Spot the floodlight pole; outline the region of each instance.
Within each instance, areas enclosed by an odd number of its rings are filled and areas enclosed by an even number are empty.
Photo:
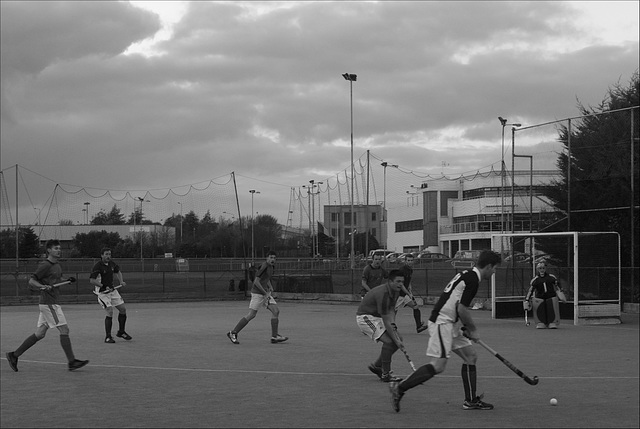
[[[259,194],[261,192],[254,190],[256,189],[249,190],[250,194],[251,192],[251,247],[251,251],[252,265],[255,265],[255,259],[254,238],[254,194],[258,193]]]
[[[180,248],[183,240],[183,207],[180,201],[178,203],[180,206]],[[176,255],[177,257],[177,253],[176,251]]]
[[[355,225],[354,224],[354,159],[353,152],[354,154],[353,131],[353,82],[357,80],[357,75],[355,74],[344,73],[342,76],[350,83],[350,113],[351,133],[350,137],[351,161],[351,196],[350,217],[351,215],[350,226],[352,230]],[[355,254],[354,256],[355,249],[354,242],[355,236],[351,235],[350,256],[350,260],[351,270],[355,269]]]
[[[88,207],[90,204],[90,202],[87,202],[83,203],[85,206],[85,211],[84,209],[86,216],[86,220],[85,225],[88,225],[89,223],[89,218]]]
[[[498,117],[499,120],[502,126],[502,135],[501,142],[502,140],[501,161],[501,185],[500,189],[501,201],[501,233],[504,233],[505,228],[504,215],[504,206],[505,204],[504,199],[505,177],[506,172],[504,156],[505,130],[505,126],[511,125],[514,127],[519,127],[522,125],[519,123],[508,123],[508,119]],[[501,237],[501,255],[503,248],[503,237]]]

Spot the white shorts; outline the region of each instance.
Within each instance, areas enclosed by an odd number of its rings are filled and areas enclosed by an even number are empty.
[[[395,305],[395,310],[398,311],[399,309],[404,307],[413,301],[413,300],[409,295],[405,295],[405,296],[398,297],[398,298]]]
[[[120,306],[118,305],[124,304],[124,300],[116,289],[108,293],[98,293],[97,301],[103,309],[110,307]]]
[[[356,315],[356,321],[360,329],[363,333],[368,336],[374,341],[379,341],[380,337],[386,332],[386,328],[384,325],[382,318],[370,315]]]
[[[37,327],[41,326],[46,325],[50,328],[66,325],[67,323],[66,319],[63,313],[61,306],[57,304],[39,304],[39,308],[40,312]]]
[[[430,357],[441,358],[449,358],[451,351],[472,345],[471,340],[464,336],[461,329],[462,327],[462,322],[437,324],[430,321],[428,323],[429,340],[427,348],[426,355]]]
[[[251,300],[249,306],[250,310],[258,311],[262,307],[266,308],[270,305],[275,305],[277,304],[275,300],[272,296],[268,295],[264,295],[255,293],[251,293]]]

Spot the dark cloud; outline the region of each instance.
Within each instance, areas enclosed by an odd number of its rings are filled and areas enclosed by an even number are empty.
[[[332,177],[348,169],[350,124],[349,85],[340,74],[357,73],[358,81],[353,84],[355,158],[365,157],[368,149],[377,157],[426,174],[459,173],[500,165],[500,116],[528,125],[577,115],[577,99],[587,105],[601,102],[611,84],[627,80],[638,64],[638,37],[626,43],[593,42],[589,27],[579,23],[580,12],[570,2],[303,2],[256,14],[254,4],[238,2],[191,2],[170,38],[157,44],[158,55],[123,54],[134,44],[152,36],[161,28],[158,16],[122,2],[1,2],[2,83],[2,168],[18,163],[62,182],[111,189],[147,189],[195,183],[235,171],[240,192],[263,185],[270,189],[274,214],[287,204],[290,190],[314,178]],[[553,167],[553,151],[546,149],[536,155]]]

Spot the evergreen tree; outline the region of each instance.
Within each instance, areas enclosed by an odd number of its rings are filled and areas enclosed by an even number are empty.
[[[572,122],[570,141],[568,126],[563,126],[559,132],[559,140],[567,149],[559,155],[557,163],[561,178],[544,192],[557,209],[559,221],[544,231],[617,231],[621,237],[622,266],[631,266],[630,253],[631,214],[630,210],[631,198],[631,115],[633,114],[633,136],[636,142],[639,134],[640,120],[637,108],[611,114],[600,113],[639,105],[640,81],[637,70],[626,88],[618,83],[609,88],[606,98],[596,107],[587,107],[579,103],[578,108],[583,118]],[[639,152],[636,146],[633,163],[635,181],[639,176]],[[634,230],[638,233],[638,211],[634,210]],[[634,266],[638,266],[639,255],[636,247]],[[637,193],[634,197],[634,207],[639,203]],[[571,156],[571,168],[569,172],[569,148]],[[639,191],[636,183],[635,192]]]

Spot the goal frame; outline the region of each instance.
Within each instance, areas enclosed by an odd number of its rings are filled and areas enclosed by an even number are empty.
[[[581,317],[580,306],[599,306],[602,304],[613,304],[617,306],[617,310],[613,310],[610,315],[606,312],[596,315],[602,317],[617,317],[619,320],[621,301],[621,245],[620,234],[614,231],[598,232],[581,232],[573,231],[571,232],[551,232],[547,233],[533,232],[495,233],[491,234],[491,247],[495,248],[494,244],[498,238],[501,243],[504,238],[527,237],[546,237],[561,236],[573,238],[573,264],[571,268],[573,271],[573,325],[579,325],[582,318],[585,322],[590,315],[590,311],[582,312],[587,314]],[[589,300],[579,300],[579,256],[579,240],[581,236],[596,235],[611,234],[616,236],[617,240],[618,266],[618,300],[593,299]],[[491,277],[491,303],[492,319],[496,319],[496,275]],[[508,298],[520,299],[524,300],[524,296],[510,297]],[[535,264],[533,264],[533,273],[535,276]]]

